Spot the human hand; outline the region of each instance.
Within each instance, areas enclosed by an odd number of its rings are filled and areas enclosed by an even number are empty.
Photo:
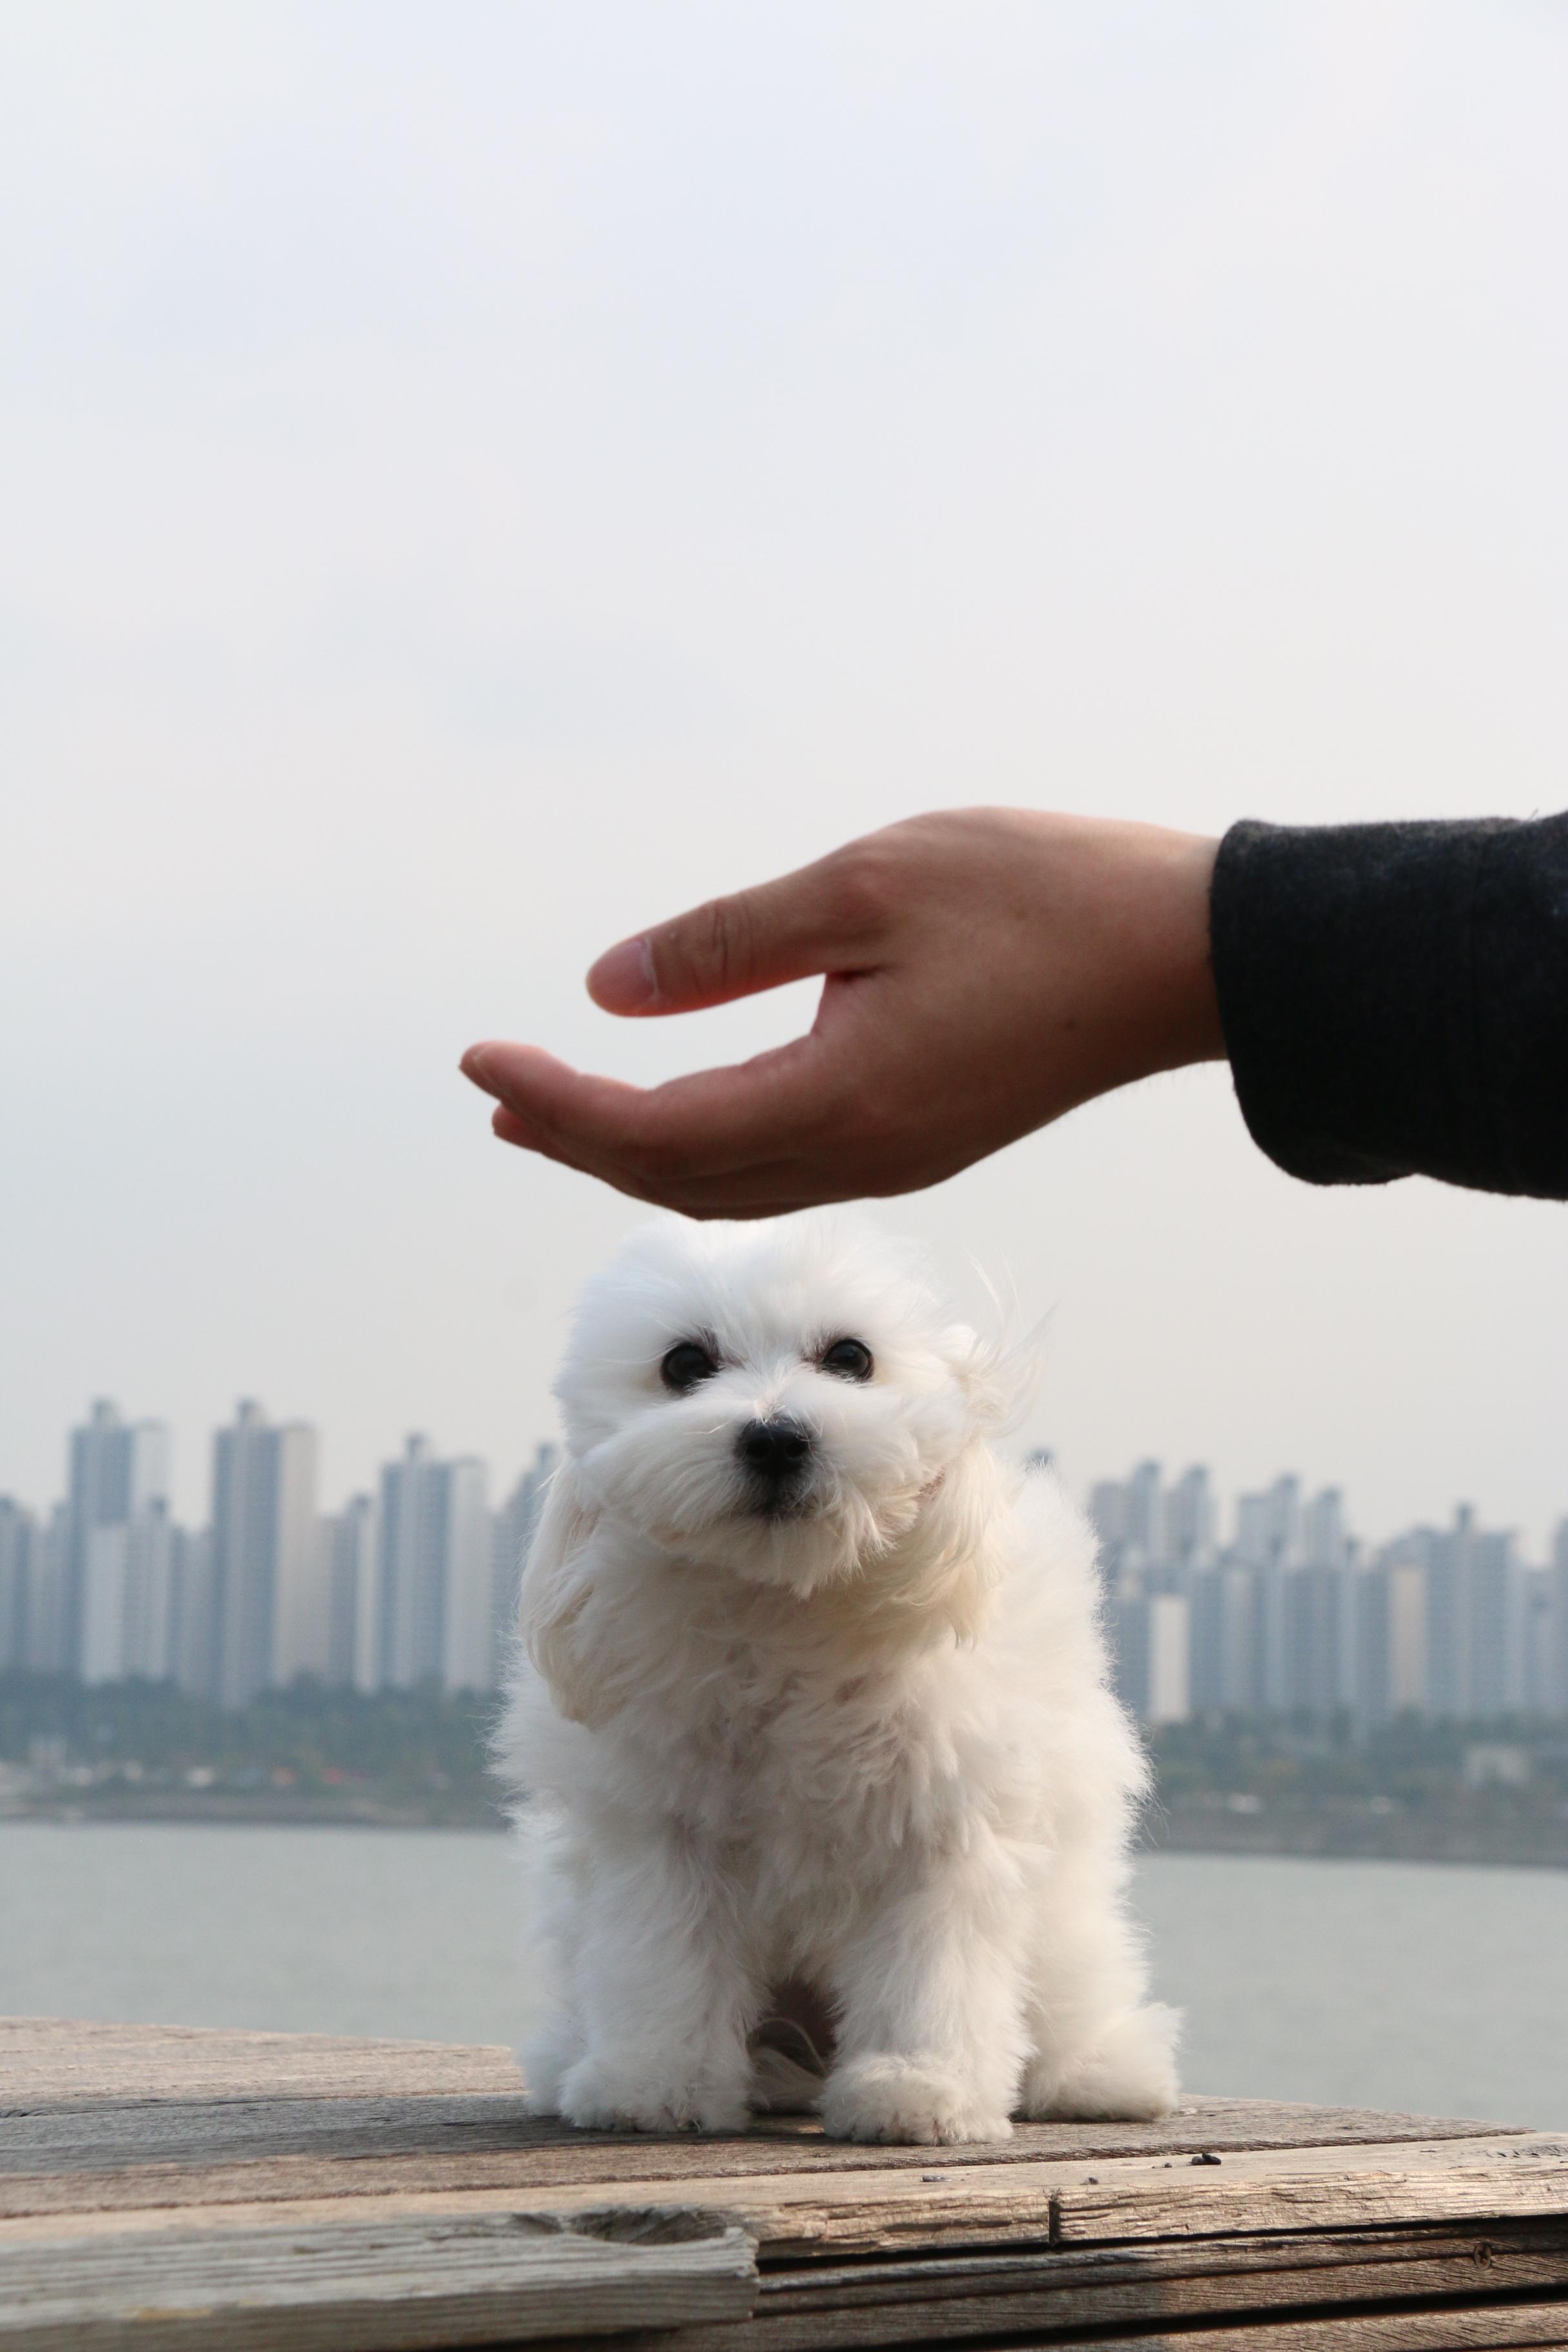
[[[636,1018],[694,1011],[821,973],[826,982],[810,1033],[738,1066],[710,1069],[647,1089],[574,1071],[535,1046],[488,1042],[464,1055],[463,1072],[497,1102],[492,1129],[500,1139],[597,1176],[626,1193],[700,1217],[756,1217],[839,1199],[899,1193],[933,1184],[1096,1096],[1158,1071],[1225,1055],[1209,954],[1208,895],[1216,843],[1147,825],[1003,809],[975,809],[918,816],[862,838],[796,873],[709,903],[608,950],[588,972],[588,992],[604,1010]]]

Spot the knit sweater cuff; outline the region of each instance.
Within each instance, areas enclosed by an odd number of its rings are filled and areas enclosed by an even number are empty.
[[[1538,821],[1292,827],[1242,822],[1223,839],[1210,899],[1213,953],[1220,1012],[1240,1108],[1256,1142],[1289,1173],[1315,1183],[1378,1182],[1414,1173],[1500,1192],[1568,1198],[1568,816]]]

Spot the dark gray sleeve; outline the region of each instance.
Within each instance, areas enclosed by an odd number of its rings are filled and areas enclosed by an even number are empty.
[[[1568,814],[1537,820],[1300,827],[1239,823],[1222,840],[1211,898],[1213,951],[1220,1012],[1240,1108],[1256,1142],[1289,1173],[1316,1183],[1380,1182],[1415,1173],[1498,1192],[1568,1200]]]

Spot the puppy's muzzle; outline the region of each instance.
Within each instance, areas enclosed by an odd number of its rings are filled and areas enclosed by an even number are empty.
[[[811,1433],[794,1419],[783,1416],[768,1420],[754,1419],[742,1425],[735,1440],[736,1453],[747,1475],[759,1510],[769,1517],[788,1510],[796,1501],[808,1472],[813,1444]]]

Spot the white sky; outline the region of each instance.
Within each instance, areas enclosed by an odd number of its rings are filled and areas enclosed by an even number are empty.
[[[0,983],[11,1013],[0,1035],[0,1486],[40,1504],[60,1487],[64,1427],[97,1391],[174,1423],[181,1509],[205,1512],[209,1430],[242,1391],[323,1426],[328,1501],[362,1483],[415,1425],[511,1475],[552,1422],[546,1387],[570,1294],[637,1210],[591,1183],[497,1146],[455,1060],[475,1036],[513,1034],[629,1076],[752,1049],[806,1016],[802,993],[677,1024],[615,1025],[580,991],[592,954],[625,931],[916,808],[1000,799],[1193,824],[1561,807],[1568,739],[1567,16],[1543,1],[1039,0],[8,0],[0,12]],[[1250,1147],[1220,1071],[1124,1095],[889,1213],[1051,1311],[1047,1375],[1032,1426],[1079,1485],[1143,1453],[1212,1462],[1227,1489],[1289,1468],[1342,1484],[1370,1535],[1470,1499],[1538,1544],[1568,1499],[1568,1212],[1410,1184],[1326,1195],[1281,1176]]]

